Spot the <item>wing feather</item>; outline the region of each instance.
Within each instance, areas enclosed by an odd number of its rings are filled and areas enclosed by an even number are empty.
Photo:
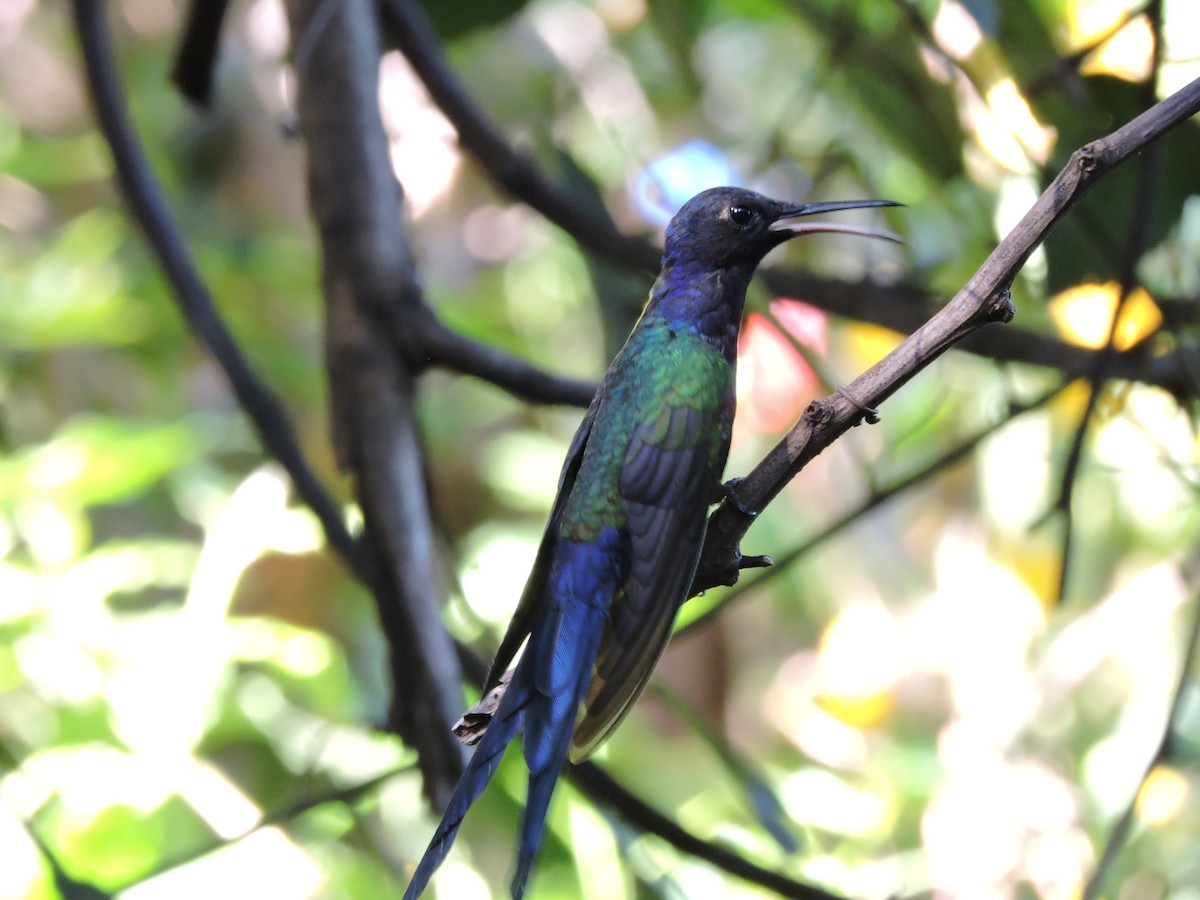
[[[619,489],[626,515],[630,554],[628,574],[612,603],[608,624],[599,649],[595,672],[572,743],[571,757],[574,762],[587,757],[622,720],[645,685],[670,636],[675,615],[690,586],[703,540],[708,502],[720,473],[713,471],[713,445],[721,440],[725,423],[723,410],[666,404],[657,419],[634,430],[620,472]]]

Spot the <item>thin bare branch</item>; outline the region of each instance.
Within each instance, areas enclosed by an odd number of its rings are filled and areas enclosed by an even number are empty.
[[[699,838],[622,788],[610,775],[597,765],[589,762],[565,769],[572,782],[590,797],[615,811],[621,818],[641,831],[657,835],[682,852],[706,861],[729,873],[773,891],[780,896],[805,900],[841,900],[837,895],[756,865],[734,851]]]
[[[1148,242],[1151,212],[1155,204],[1163,154],[1161,144],[1152,144],[1139,159],[1138,187],[1135,192],[1129,223],[1125,230],[1126,242],[1122,249],[1119,279],[1119,296],[1114,308],[1105,343],[1089,372],[1089,392],[1085,407],[1076,426],[1064,465],[1054,510],[1062,516],[1063,526],[1056,605],[1061,605],[1067,594],[1073,554],[1075,523],[1072,513],[1072,500],[1082,460],[1085,440],[1109,376],[1109,371],[1117,351],[1115,343],[1127,303],[1136,286],[1136,269]],[[1151,0],[1145,12],[1154,32],[1152,71],[1158,72],[1162,54],[1161,23],[1161,0]],[[1150,79],[1141,86],[1143,105],[1149,109],[1155,102],[1155,80]]]
[[[460,143],[507,192],[527,203],[548,219],[592,249],[625,264],[656,272],[659,264],[659,252],[642,240],[623,235],[609,217],[592,212],[588,204],[575,198],[547,179],[533,161],[515,151],[506,138],[474,103],[446,60],[442,46],[425,12],[413,0],[383,0],[382,9],[389,34],[421,79],[439,107],[456,128]]]
[[[287,825],[311,810],[330,804],[342,804],[351,807],[396,776],[411,769],[412,765],[406,763],[386,770],[363,781],[347,786],[340,786],[299,798],[272,812],[268,812],[254,824],[235,835],[217,836],[160,862],[154,869],[117,888],[113,893],[120,895],[135,887],[190,864],[210,854],[227,847],[273,825]]]
[[[346,528],[338,504],[329,496],[305,460],[284,405],[257,376],[221,318],[191,256],[187,243],[132,127],[116,72],[111,39],[105,15],[106,5],[92,0],[73,0],[76,28],[98,125],[112,153],[117,184],[131,215],[141,230],[173,289],[173,296],[190,327],[223,370],[238,401],[251,420],[266,451],[288,472],[302,501],[314,512],[322,524],[327,541],[361,578],[367,567],[362,550]]]
[[[586,761],[577,765],[566,765],[562,774],[597,805],[611,810],[632,827],[644,833],[657,835],[682,852],[692,855],[744,880],[773,890],[782,896],[804,898],[808,900],[842,900],[837,896],[754,864],[733,851],[692,834],[629,791],[593,761]],[[476,654],[465,651],[461,658],[467,675],[481,683],[487,677],[488,667]]]
[[[1053,228],[1094,185],[1136,153],[1200,111],[1200,82],[1199,78],[1111,134],[1076,150],[1063,170],[955,297],[938,313],[875,366],[849,384],[844,391],[809,406],[801,420],[738,486],[738,506],[726,502],[711,515],[702,561],[693,586],[696,590],[736,581],[740,558],[739,545],[756,512],[761,511],[799,470],[863,418],[862,407],[875,407],[952,346],[992,321],[1009,321],[1013,313],[1007,290],[1025,262]]]
[[[1010,405],[1004,417],[949,450],[925,466],[873,492],[866,500],[825,527],[819,533],[783,554],[773,557],[773,564],[751,579],[741,579],[730,590],[723,592],[719,600],[703,613],[676,632],[677,637],[705,626],[731,602],[786,572],[789,566],[817,547],[841,533],[873,511],[967,458],[985,440],[1004,428],[1016,417],[1044,406],[1065,389],[1066,383],[1046,392],[1028,403]],[[698,594],[701,589],[693,587],[693,595]]]
[[[587,407],[596,389],[595,383],[551,375],[521,359],[484,343],[472,340],[437,323],[428,323],[423,333],[422,345],[427,355],[429,364],[442,366],[461,373],[479,378],[508,391],[513,395],[535,403],[558,404]]]

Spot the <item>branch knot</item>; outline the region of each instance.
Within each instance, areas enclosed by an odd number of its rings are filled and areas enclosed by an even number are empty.
[[[833,418],[834,413],[832,403],[830,399],[812,401],[806,408],[802,416],[803,420],[808,422],[814,426],[820,426],[830,422]]]
[[[1015,307],[1012,301],[1010,284],[992,294],[988,299],[985,305],[985,311],[989,321],[1004,324],[1010,323],[1015,316]]]

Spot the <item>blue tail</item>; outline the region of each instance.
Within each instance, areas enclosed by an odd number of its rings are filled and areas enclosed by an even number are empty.
[[[548,580],[545,602],[501,704],[453,793],[442,820],[405,893],[404,900],[416,900],[449,851],[467,811],[491,780],[507,745],[521,728],[525,729],[524,754],[529,773],[528,791],[511,891],[514,900],[520,900],[542,841],[548,805],[567,753],[581,703],[589,684],[608,609],[623,570],[617,551],[617,532],[607,528],[596,543],[559,542]]]
[[[541,844],[547,810],[575,728],[579,707],[591,679],[593,665],[605,621],[603,608],[574,604],[556,611],[554,626],[535,636],[542,645],[538,647],[534,694],[530,701],[525,726],[524,754],[529,773],[526,806],[523,814],[516,869],[511,885],[512,900],[520,899]]]
[[[529,697],[529,678],[522,678],[519,666],[496,713],[455,788],[442,819],[405,892],[403,900],[417,900],[424,890],[429,880],[450,851],[466,813],[492,779],[507,746],[522,726]]]

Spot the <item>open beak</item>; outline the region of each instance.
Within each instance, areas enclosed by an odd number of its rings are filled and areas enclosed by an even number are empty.
[[[891,207],[904,205],[892,201],[876,200],[859,200],[807,203],[784,211],[768,228],[772,231],[788,231],[793,235],[824,232],[842,233],[903,243],[903,238],[891,231],[866,227],[825,222],[794,221],[811,215],[850,209],[876,207]]]

